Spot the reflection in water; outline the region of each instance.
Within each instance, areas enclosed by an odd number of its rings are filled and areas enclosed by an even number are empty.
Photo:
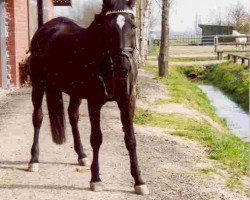
[[[250,141],[249,138],[249,115],[234,102],[231,100],[225,95],[217,88],[211,85],[199,85],[199,88],[205,93],[212,104],[215,107],[217,115],[221,118],[226,119],[227,125],[232,132],[244,141]]]

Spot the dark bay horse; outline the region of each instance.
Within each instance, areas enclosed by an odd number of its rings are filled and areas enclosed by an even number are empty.
[[[82,99],[87,99],[89,115],[91,126],[91,138],[90,140],[93,151],[93,160],[91,166],[91,177],[90,188],[94,191],[102,191],[101,180],[99,174],[99,163],[98,161],[99,151],[102,141],[102,134],[100,126],[100,112],[103,105],[109,101],[116,101],[120,110],[121,119],[125,136],[125,143],[130,156],[131,173],[135,181],[135,192],[138,194],[148,194],[149,192],[146,185],[142,179],[138,165],[136,149],[136,142],[133,125],[133,121],[135,106],[135,92],[134,92],[137,75],[137,68],[134,58],[134,51],[136,44],[135,31],[134,12],[135,0],[103,0],[103,7],[101,13],[97,15],[91,25],[87,28],[82,28],[70,19],[61,17],[53,19],[42,26],[35,34],[32,40],[31,47],[31,68],[32,90],[32,101],[34,108],[33,114],[34,136],[34,140],[31,151],[31,159],[29,165],[29,171],[37,171],[39,160],[39,133],[43,117],[42,108],[42,100],[45,92],[51,127],[53,141],[57,144],[61,144],[65,142],[64,110],[63,106],[62,91],[70,95],[70,102],[68,111],[74,139],[74,148],[78,155],[79,164],[85,165],[87,161],[86,155],[83,150],[78,129],[79,107]]]

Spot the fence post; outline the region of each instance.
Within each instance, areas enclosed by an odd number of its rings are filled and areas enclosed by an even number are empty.
[[[245,64],[245,58],[241,58],[241,64]]]
[[[216,53],[218,50],[218,37],[217,34],[214,38],[215,50]]]
[[[220,60],[220,52],[217,52],[217,60]]]
[[[237,58],[234,54],[233,56],[233,59],[234,63],[237,63]]]

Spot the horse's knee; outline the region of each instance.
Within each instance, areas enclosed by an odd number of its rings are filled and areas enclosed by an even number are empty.
[[[40,127],[43,119],[43,115],[42,108],[37,108],[39,109],[34,109],[33,114],[33,125],[36,127]]]
[[[92,130],[91,139],[91,146],[94,148],[98,148],[100,147],[102,143],[102,138],[103,140],[102,135],[102,134],[100,130],[96,131],[93,132]]]

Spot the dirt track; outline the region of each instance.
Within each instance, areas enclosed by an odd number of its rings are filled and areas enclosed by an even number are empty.
[[[30,173],[26,171],[28,162],[30,158],[30,149],[32,142],[33,134],[31,121],[32,107],[30,99],[30,88],[24,88],[11,93],[0,99],[0,200],[7,200],[19,199],[24,200],[95,200],[119,200],[123,199],[134,200],[154,199],[159,200],[190,200],[207,199],[244,200],[249,198],[237,191],[232,191],[225,187],[226,172],[222,171],[224,177],[214,173],[202,174],[201,170],[208,167],[217,168],[217,164],[207,159],[206,148],[195,142],[165,134],[163,129],[141,126],[135,126],[137,141],[138,153],[142,174],[149,187],[151,195],[144,197],[133,194],[133,181],[130,174],[128,154],[124,144],[118,109],[114,103],[107,104],[103,109],[101,118],[104,141],[100,151],[100,157],[101,177],[105,187],[104,192],[96,193],[89,190],[90,171],[88,167],[78,167],[77,162],[77,157],[73,149],[73,143],[70,128],[67,122],[67,143],[62,146],[56,146],[51,139],[48,122],[47,110],[44,108],[45,115],[40,136],[40,173]],[[90,129],[85,101],[81,108],[80,127],[84,148],[91,159],[91,148],[89,142]],[[145,96],[154,94],[163,95],[156,82],[152,80],[148,74],[141,71],[141,94]],[[138,104],[143,103],[143,98]]]

